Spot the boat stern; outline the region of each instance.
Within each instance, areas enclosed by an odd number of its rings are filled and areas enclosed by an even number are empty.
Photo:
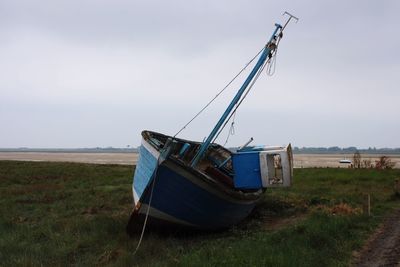
[[[291,145],[284,147],[274,147],[252,148],[237,152],[232,154],[232,161],[234,173],[234,186],[238,189],[254,189],[278,187],[287,187],[291,185],[293,174],[293,157]]]

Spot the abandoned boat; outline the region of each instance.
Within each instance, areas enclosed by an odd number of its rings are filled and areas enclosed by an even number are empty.
[[[251,72],[219,120],[210,134],[204,142],[198,142],[187,140],[150,131],[142,131],[142,141],[139,151],[139,157],[134,176],[133,187],[134,208],[127,230],[139,218],[145,218],[144,222],[167,223],[199,229],[219,229],[228,227],[238,223],[250,214],[266,188],[290,186],[293,173],[293,160],[291,146],[281,147],[251,147],[247,144],[233,152],[214,142],[216,135],[231,117],[265,66],[270,62],[275,53],[283,32],[290,19],[297,18],[285,12],[290,16],[284,26],[276,23],[273,33],[268,42],[262,50],[258,60]]]

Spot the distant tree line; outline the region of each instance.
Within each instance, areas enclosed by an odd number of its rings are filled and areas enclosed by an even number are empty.
[[[353,154],[357,152],[361,153],[362,154],[400,154],[400,148],[377,148],[373,147],[373,148],[369,147],[368,149],[359,149],[356,147],[351,147],[341,148],[337,146],[332,146],[334,147],[294,147],[293,149],[293,153],[298,154],[342,154],[340,153],[349,154]]]
[[[293,153],[298,154],[353,154],[357,152],[357,151],[362,154],[400,154],[400,148],[374,148],[376,147],[365,149],[359,149],[356,147],[351,147],[341,148],[337,146],[331,147],[293,147]],[[100,152],[138,152],[139,147],[134,147],[128,146],[125,148],[105,147],[83,148],[29,148],[25,147],[15,148],[0,148],[0,152],[79,152],[93,152],[91,153]],[[231,150],[235,152],[237,148],[232,147]]]

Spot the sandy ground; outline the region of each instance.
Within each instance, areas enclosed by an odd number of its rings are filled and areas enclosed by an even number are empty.
[[[69,162],[96,163],[97,164],[116,164],[133,165],[137,163],[138,153],[79,153],[43,152],[0,152],[0,160],[7,160],[30,161],[46,161]]]
[[[138,153],[81,153],[41,152],[0,152],[0,160],[40,161],[51,161],[74,162],[92,163],[101,164],[119,164],[132,165],[136,164],[138,157]],[[294,168],[321,167],[343,167],[347,168],[349,164],[340,164],[339,159],[351,159],[352,155],[332,154],[294,154]],[[396,163],[395,168],[400,168],[400,155],[390,155],[389,157]],[[378,159],[379,155],[373,155],[363,154],[361,159],[370,159],[373,163]]]
[[[347,168],[350,164],[343,164],[339,163],[339,160],[344,159],[352,160],[352,154],[345,154],[347,155],[341,154],[294,154],[294,168],[309,167],[343,167]],[[369,159],[373,164],[382,155],[374,154],[361,154],[361,160]],[[387,155],[392,161],[396,163],[395,168],[400,168],[400,153],[395,155]]]

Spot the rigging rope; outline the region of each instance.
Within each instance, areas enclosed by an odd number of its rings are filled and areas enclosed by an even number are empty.
[[[236,104],[235,108],[223,125],[215,137],[212,142],[214,143],[225,127],[230,120],[233,115],[234,114],[235,114],[238,108],[246,97],[252,88],[262,72],[267,64],[269,63],[271,58],[270,57],[258,71],[256,75],[243,96],[240,101]]]
[[[233,118],[230,129],[229,130],[226,140],[223,146],[227,146],[225,145],[227,144],[230,137],[230,136],[235,134],[235,130],[234,125],[235,123],[236,111],[233,116]]]
[[[275,72],[276,68],[276,61],[279,44],[280,41],[282,37],[282,32],[278,37],[276,44],[276,47],[272,54],[270,63],[267,65],[267,69],[266,72],[268,76],[273,76]]]
[[[206,104],[199,112],[182,127],[177,133],[173,136],[174,138],[181,132],[195,119],[214,101],[221,93],[227,89],[238,76],[251,64],[264,49],[264,46],[238,73],[236,75],[221,91],[217,93],[217,95]]]
[[[260,68],[255,77],[248,88],[243,96],[240,101],[236,104],[235,108],[228,118],[215,137],[212,142],[214,143],[232,117],[233,116],[231,127],[229,131],[228,136],[224,144],[224,146],[226,145],[228,141],[231,134],[231,130],[234,126],[234,122],[237,110],[250,91],[265,68],[267,68],[266,71],[269,76],[272,76],[275,72],[276,66],[276,62],[277,54],[279,43],[282,37],[282,33],[278,35],[278,38],[276,42],[276,46],[271,55],[261,68]]]

